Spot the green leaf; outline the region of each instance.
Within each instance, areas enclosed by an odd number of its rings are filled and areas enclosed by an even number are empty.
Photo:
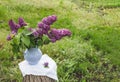
[[[43,44],[43,42],[40,38],[38,41],[38,46],[42,46]]]
[[[28,22],[26,27],[25,25],[24,28],[28,29],[29,27],[28,23],[29,24]]]
[[[27,29],[29,28],[25,28],[22,32],[23,35],[29,35],[33,33]]]
[[[24,30],[24,28],[19,28],[18,31],[18,33],[22,33]]]
[[[13,39],[13,43],[17,45],[17,47],[20,43],[20,35],[16,35]]]
[[[48,36],[47,35],[43,35],[43,39],[42,37],[43,41],[43,43],[46,44],[48,44],[50,41]]]
[[[20,48],[17,44],[13,43],[11,43],[12,47],[12,51],[15,53],[18,53],[20,49]]]
[[[23,36],[21,40],[22,40],[22,41],[25,45],[25,46],[29,47],[30,43],[30,38],[26,36]]]
[[[30,35],[34,32],[29,32],[25,35]]]

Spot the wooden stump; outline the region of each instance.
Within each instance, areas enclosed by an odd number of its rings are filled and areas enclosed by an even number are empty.
[[[41,76],[31,75],[27,75],[23,77],[23,82],[57,82],[57,81],[53,79],[46,76]]]

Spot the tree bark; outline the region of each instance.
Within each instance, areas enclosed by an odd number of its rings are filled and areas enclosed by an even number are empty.
[[[53,79],[46,76],[41,76],[31,75],[27,75],[23,77],[23,82],[57,82],[57,81]]]

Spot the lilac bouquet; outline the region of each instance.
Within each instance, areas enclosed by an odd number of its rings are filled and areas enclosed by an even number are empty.
[[[38,23],[36,28],[30,28],[26,22],[25,22],[23,18],[19,18],[18,21],[18,23],[16,23],[12,20],[13,19],[9,20],[9,24],[11,32],[10,33],[7,37],[7,40],[12,42],[11,43],[11,44],[13,48],[13,52],[18,52],[25,48],[32,48],[44,45],[45,44],[49,44],[51,41],[52,43],[56,42],[56,41],[61,39],[66,36],[71,36],[71,32],[67,29],[59,29],[51,28],[51,26],[57,19],[58,18],[54,15],[50,16],[43,18],[41,22]]]

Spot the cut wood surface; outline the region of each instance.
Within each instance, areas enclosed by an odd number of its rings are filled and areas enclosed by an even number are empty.
[[[39,76],[31,75],[27,75],[23,77],[23,82],[55,82],[57,81],[53,79],[46,76]]]

